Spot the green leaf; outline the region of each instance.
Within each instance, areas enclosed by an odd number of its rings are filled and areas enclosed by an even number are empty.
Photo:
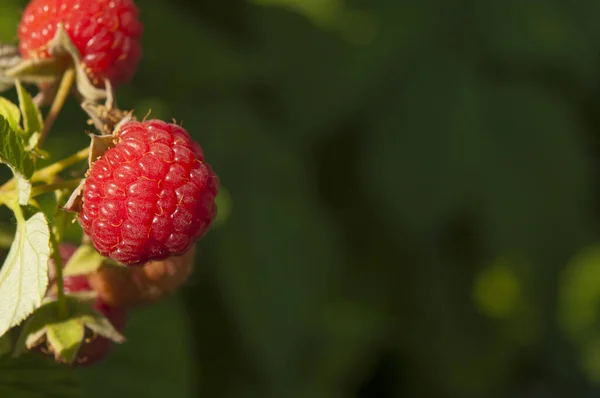
[[[47,192],[40,195],[36,195],[35,198],[36,208],[43,212],[47,219],[52,220],[53,228],[54,226],[56,213],[59,211],[57,197],[55,192]]]
[[[75,312],[71,315],[80,319],[85,326],[99,335],[118,343],[124,343],[126,339],[112,324],[105,316],[91,307],[89,302],[81,301],[75,301]],[[70,299],[72,300],[78,296],[71,296]],[[78,297],[82,298],[85,296],[80,296]]]
[[[48,159],[50,158],[50,154],[49,152],[38,147],[39,140],[41,136],[41,134],[37,132],[34,132],[29,138],[28,140],[26,149],[32,151],[33,155],[36,157],[44,159]]]
[[[11,127],[9,122],[2,116],[0,116],[0,161],[8,165],[14,172],[19,174],[27,179],[31,177],[34,171],[34,163],[33,158],[29,152],[25,148],[25,144],[22,137]]]
[[[34,84],[42,84],[54,82],[61,73],[62,65],[61,61],[57,58],[35,59],[22,59],[20,62],[11,68],[5,71],[5,75],[14,79],[18,79],[23,82]]]
[[[81,319],[73,318],[66,319],[67,320],[49,325],[46,332],[48,341],[52,346],[55,352],[61,356],[67,363],[72,363],[75,359],[77,357],[78,351],[84,339],[84,326]]]
[[[23,126],[25,134],[25,140],[28,141],[33,134],[37,132],[41,132],[43,127],[43,119],[40,111],[37,105],[33,101],[31,95],[27,92],[19,81],[17,81],[16,85],[19,101],[19,105],[23,120]]]
[[[32,316],[28,318],[20,332],[13,354],[15,358],[19,357],[37,344],[39,340],[43,338],[46,332],[48,326],[58,318],[58,302],[53,298],[52,300],[47,300],[34,312]]]
[[[20,121],[21,115],[18,107],[13,103],[4,97],[0,97],[0,116],[4,117],[8,122],[11,128],[16,131],[20,130]]]
[[[20,209],[16,206],[17,229],[15,238],[0,272],[0,335],[2,335],[13,326],[17,325],[39,307],[46,292],[48,281],[48,262],[50,254],[50,230],[46,219],[42,213],[37,213],[26,221],[20,213]]]
[[[58,300],[54,297],[46,299],[43,305],[26,321],[18,340],[13,354],[16,358],[39,344],[40,340],[45,340],[55,354],[57,360],[67,363],[72,363],[78,353],[79,348],[84,340],[86,327],[99,335],[118,343],[125,343],[125,337],[118,331],[114,327],[106,317],[91,306],[98,300],[94,292],[86,292],[84,293],[72,294],[65,296],[66,303],[68,310],[68,315],[65,319],[59,315]]]
[[[94,312],[82,317],[82,319],[86,327],[101,336],[117,343],[125,343],[126,339],[114,326],[110,321],[110,320],[98,312]]]
[[[70,196],[71,192],[68,190],[61,190],[59,191],[54,191],[55,195],[56,201],[58,205],[52,218],[53,220],[52,230],[53,234],[58,242],[62,242],[66,232],[69,227],[73,225],[73,221],[77,214],[66,211],[61,207],[65,206]]]
[[[104,259],[92,245],[82,245],[74,252],[65,266],[63,272],[63,276],[70,276],[88,274],[98,269],[102,263]]]

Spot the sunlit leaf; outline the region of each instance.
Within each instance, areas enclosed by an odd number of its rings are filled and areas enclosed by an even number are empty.
[[[12,130],[17,131],[20,129],[20,123],[21,115],[19,109],[19,107],[4,97],[0,97],[0,115],[7,121],[9,125]]]
[[[26,145],[24,142],[22,137],[11,127],[9,123],[4,117],[0,116],[0,161],[10,166],[13,171],[28,179],[33,174],[34,168],[34,162],[32,156],[26,149]]]
[[[48,261],[50,253],[50,231],[46,220],[42,213],[37,213],[26,221],[22,217],[17,217],[17,231],[12,245],[0,272],[0,335],[4,334],[10,328],[18,324],[40,306],[41,301],[45,294],[48,283]]]
[[[19,99],[19,105],[23,117],[25,137],[25,140],[28,144],[28,140],[34,133],[38,133],[42,131],[43,121],[41,113],[37,105],[34,103],[32,98],[28,91],[17,81],[16,87]]]
[[[92,272],[98,269],[102,263],[104,259],[92,245],[80,245],[69,259],[64,268],[63,273],[64,276],[69,276],[87,274]]]
[[[84,338],[84,325],[80,318],[70,318],[69,319],[49,325],[46,333],[47,335],[48,342],[53,348],[55,352],[60,353],[61,357],[68,363],[72,363],[77,356],[80,347]]]

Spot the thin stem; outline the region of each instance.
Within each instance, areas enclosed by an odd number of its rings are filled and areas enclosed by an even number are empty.
[[[52,231],[50,234],[50,238],[52,246],[52,255],[56,268],[57,301],[58,306],[58,310],[60,319],[65,319],[68,315],[68,311],[67,302],[65,298],[64,288],[63,271],[63,266],[58,243]]]
[[[40,195],[46,193],[61,189],[75,189],[80,183],[82,179],[78,178],[72,180],[62,181],[54,183],[46,184],[38,186],[32,188],[30,197],[35,197]]]
[[[44,126],[38,142],[38,147],[41,147],[58,116],[64,105],[69,95],[75,79],[75,72],[74,68],[68,68],[63,75],[59,87],[55,96],[53,102],[44,122]]]
[[[42,182],[51,183],[54,178],[58,173],[79,162],[87,159],[89,155],[89,147],[86,147],[74,154],[62,160],[48,166],[35,172],[31,178],[31,182]],[[16,179],[13,178],[0,187],[0,192],[6,192],[16,188]]]
[[[37,182],[42,181],[47,182],[51,182],[58,173],[75,164],[79,162],[87,159],[89,155],[89,147],[87,147],[82,149],[76,153],[64,159],[46,167],[35,172],[30,180],[33,182]]]

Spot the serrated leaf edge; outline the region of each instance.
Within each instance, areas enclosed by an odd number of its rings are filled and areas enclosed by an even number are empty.
[[[25,308],[24,313],[18,316],[16,315],[19,308],[19,305],[22,299],[18,297],[12,314],[9,318],[4,327],[6,329],[0,329],[0,335],[4,334],[11,328],[19,324],[36,310],[40,307],[48,285],[48,278],[47,265],[50,254],[50,243],[48,242],[47,249],[37,247],[36,254],[39,260],[40,253],[46,257],[42,257],[42,263],[46,264],[46,268],[39,266],[37,281],[39,285],[37,290],[41,291],[39,298],[32,299],[30,304]],[[15,213],[18,221],[17,231],[12,245],[6,258],[3,266],[0,270],[0,288],[12,270],[13,265],[8,263],[16,260],[19,253],[23,251],[25,242],[28,238],[26,235],[27,227],[38,221],[43,222],[49,237],[50,231],[47,221],[43,213],[40,212],[35,214],[27,220],[24,220],[22,214]],[[22,278],[19,278],[19,283],[22,284]],[[20,292],[21,287],[17,288]],[[43,271],[41,273],[39,267]]]

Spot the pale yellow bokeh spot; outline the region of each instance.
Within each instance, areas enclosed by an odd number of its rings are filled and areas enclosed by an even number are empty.
[[[217,207],[217,214],[215,219],[213,222],[213,227],[217,227],[223,225],[228,219],[231,213],[232,209],[232,200],[231,196],[229,192],[225,187],[221,186],[219,190],[218,194],[215,200]]]
[[[584,346],[582,350],[582,367],[584,372],[587,376],[590,381],[596,384],[600,384],[600,338],[596,338]]]
[[[558,317],[560,325],[571,340],[579,346],[581,355],[581,368],[591,382],[600,384],[600,253],[600,245],[594,245],[583,250],[570,261],[561,275],[558,308]]]
[[[497,262],[486,268],[477,276],[474,287],[473,293],[476,307],[484,314],[493,318],[506,318],[513,315],[518,306],[521,296],[521,288],[520,283],[513,270],[505,263],[501,262]]]
[[[600,246],[592,246],[579,253],[567,266],[561,276],[560,284],[558,316],[560,324],[573,340],[579,342],[587,341],[599,332],[596,322],[600,319]]]

